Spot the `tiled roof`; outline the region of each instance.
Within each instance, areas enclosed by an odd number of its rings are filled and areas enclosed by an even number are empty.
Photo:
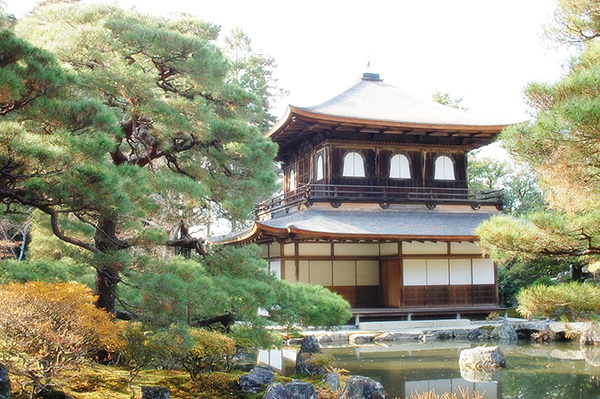
[[[227,240],[229,242],[246,240],[262,231],[278,236],[292,235],[315,238],[382,239],[413,239],[417,240],[438,239],[458,240],[476,239],[475,230],[478,225],[498,212],[494,210],[469,211],[464,208],[460,211],[430,210],[417,210],[413,208],[399,209],[333,209],[312,207],[285,216],[263,221],[257,221],[252,229]]]
[[[454,108],[442,105],[435,102],[418,97],[378,79],[368,79],[364,78],[355,83],[352,87],[335,97],[319,105],[308,107],[294,107],[297,109],[316,114],[347,118],[416,124],[437,125],[472,126],[482,126],[505,125],[508,121],[500,121],[482,117]]]

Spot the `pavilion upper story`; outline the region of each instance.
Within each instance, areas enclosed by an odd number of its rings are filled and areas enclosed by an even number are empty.
[[[344,202],[375,202],[384,207],[394,203],[418,203],[433,207],[442,204],[457,204],[478,207],[485,205],[502,206],[502,192],[495,190],[470,190],[467,183],[467,154],[471,150],[491,143],[507,124],[472,115],[464,111],[439,104],[416,97],[382,81],[377,74],[365,73],[359,81],[343,93],[320,105],[309,107],[289,106],[283,119],[266,134],[279,145],[277,160],[281,162],[284,174],[282,195],[259,205],[259,218],[276,216],[272,213],[296,204],[300,201],[329,202],[335,207]]]

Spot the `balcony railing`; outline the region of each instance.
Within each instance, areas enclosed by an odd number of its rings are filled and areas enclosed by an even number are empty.
[[[344,202],[359,202],[378,203],[382,208],[386,208],[391,204],[424,204],[431,209],[438,205],[447,204],[469,205],[475,209],[483,205],[490,205],[501,209],[503,205],[503,190],[485,190],[461,188],[415,187],[324,184],[306,184],[297,189],[272,198],[257,205],[257,217],[259,218],[282,211],[287,212],[294,208],[299,208],[303,205],[310,205],[314,202],[330,202],[333,207],[338,207]]]

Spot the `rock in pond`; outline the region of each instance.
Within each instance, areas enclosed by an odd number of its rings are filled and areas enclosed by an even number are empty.
[[[497,346],[485,347],[487,346],[479,346],[471,349],[465,349],[461,351],[459,359],[459,365],[461,368],[466,368],[478,370],[481,369],[498,370],[506,367],[505,357]]]
[[[385,391],[382,384],[370,378],[362,376],[355,376],[347,379],[343,389],[338,398],[339,399],[385,399],[386,397]]]
[[[255,367],[249,374],[239,377],[238,382],[239,386],[242,391],[252,393],[257,393],[263,389],[264,387],[273,382],[274,378],[274,374],[270,369],[263,367]]]

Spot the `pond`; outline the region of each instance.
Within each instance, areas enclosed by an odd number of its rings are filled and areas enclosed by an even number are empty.
[[[479,345],[468,342],[443,341],[423,344],[414,343],[385,346],[377,345],[354,347],[341,347],[323,348],[323,352],[333,355],[335,368],[347,370],[350,374],[368,376],[382,383],[390,398],[410,398],[412,394],[432,390],[440,394],[448,392],[458,392],[459,388],[484,393],[485,399],[510,398],[533,399],[548,398],[577,399],[600,398],[600,348],[592,347],[583,348],[573,343],[532,344],[520,342],[513,345],[499,345],[506,358],[508,367],[489,382],[470,382],[471,377],[462,375],[458,365],[458,361],[461,350]],[[288,374],[293,374],[295,351],[291,350],[262,352],[260,360],[274,366]]]

